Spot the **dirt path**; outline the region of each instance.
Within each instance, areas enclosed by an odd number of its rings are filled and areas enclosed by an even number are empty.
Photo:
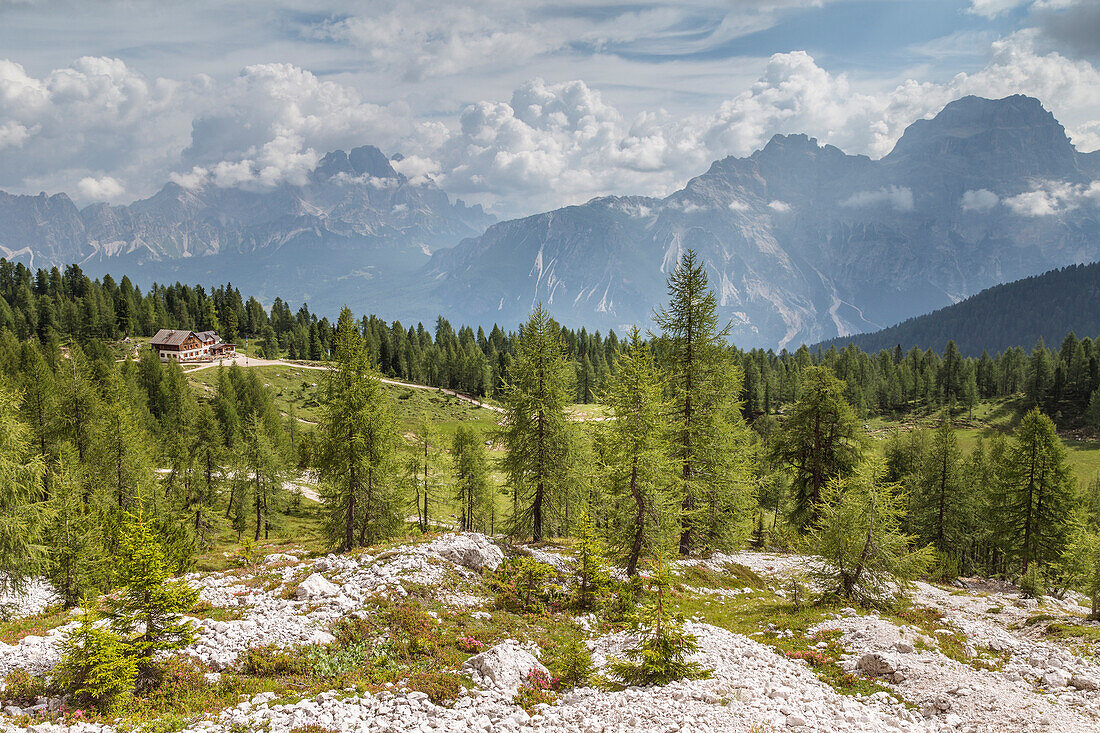
[[[268,360],[238,354],[233,357],[214,362],[206,363],[184,371],[185,375],[218,366],[235,364],[241,367],[254,367],[277,366],[300,369],[307,369],[324,371],[330,368],[326,366],[305,364],[279,360]],[[500,413],[505,411],[500,407],[485,403],[473,397],[448,389],[403,382],[383,377],[380,382],[390,385],[422,390],[434,391],[451,396],[480,408]]]

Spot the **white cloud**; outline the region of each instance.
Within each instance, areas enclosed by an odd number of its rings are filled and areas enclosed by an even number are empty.
[[[110,176],[104,176],[97,178],[88,176],[81,179],[77,184],[77,188],[81,196],[89,200],[117,203],[121,201],[125,193],[123,185],[116,179]]]
[[[1100,206],[1100,182],[1093,182],[1089,185],[1047,181],[1029,191],[1004,199],[1004,204],[1019,216],[1032,217],[1053,216],[1077,209],[1083,206]]]
[[[912,192],[908,187],[891,186],[876,190],[860,191],[853,194],[840,204],[843,206],[856,207],[887,205],[900,212],[909,212],[914,210],[914,200]]]
[[[961,208],[965,211],[987,211],[995,207],[999,202],[999,197],[994,193],[986,189],[979,189],[975,190],[969,190],[964,193],[961,199]]]
[[[731,211],[740,212],[748,211],[751,208],[748,203],[736,199],[729,202],[728,207]]]
[[[1027,4],[1029,0],[971,0],[969,11],[970,13],[988,18],[992,18],[1019,7]]]
[[[792,207],[789,203],[779,200],[772,200],[767,206],[777,213],[786,213],[791,211]]]

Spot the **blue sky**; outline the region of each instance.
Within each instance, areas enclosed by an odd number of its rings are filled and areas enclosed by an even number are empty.
[[[705,0],[669,3],[566,0],[515,2],[367,1],[192,2],[0,0],[0,188],[11,192],[66,191],[80,202],[127,202],[155,191],[169,178],[190,186],[270,186],[301,179],[327,150],[367,143],[404,156],[401,171],[506,215],[527,213],[608,193],[660,194],[675,189],[718,157],[749,154],[775,133],[806,132],[852,153],[883,156],[908,124],[964,94],[1037,96],[1054,112],[1081,150],[1100,148],[1100,3],[1087,0]]]

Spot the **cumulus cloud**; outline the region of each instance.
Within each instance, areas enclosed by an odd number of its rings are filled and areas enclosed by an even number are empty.
[[[768,205],[769,208],[778,213],[786,213],[792,210],[792,206],[788,203],[780,200],[772,200]]]
[[[969,190],[964,193],[961,199],[961,208],[965,211],[987,211],[995,207],[999,202],[999,197],[994,193],[986,189],[979,189],[975,190]]]
[[[914,199],[912,191],[907,187],[892,185],[876,190],[860,191],[853,194],[840,204],[844,206],[853,207],[861,207],[883,205],[888,205],[900,212],[909,212],[914,210]]]
[[[729,202],[728,207],[731,211],[740,212],[748,211],[751,207],[748,203],[736,199]]]
[[[104,176],[97,178],[89,176],[81,179],[77,184],[78,191],[84,198],[96,201],[105,201],[115,203],[120,201],[125,193],[123,185],[116,179],[110,176]]]
[[[1100,181],[1086,185],[1047,181],[1032,190],[1004,199],[1004,204],[1018,215],[1028,217],[1041,217],[1057,215],[1086,206],[1100,206]]]

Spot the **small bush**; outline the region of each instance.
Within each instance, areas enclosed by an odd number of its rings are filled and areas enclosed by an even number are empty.
[[[555,574],[554,568],[547,564],[539,562],[528,556],[519,555],[507,561],[490,580],[491,587],[495,590],[497,605],[506,610],[521,613],[539,613],[553,600],[556,590],[551,582]]]
[[[794,611],[798,612],[802,610],[807,602],[808,598],[808,594],[807,589],[802,579],[796,576],[793,576],[785,583],[784,588],[787,598],[790,602]]]
[[[458,698],[464,688],[462,678],[455,673],[443,672],[424,672],[409,677],[407,683],[409,689],[416,690],[428,695],[429,699],[437,705],[448,705]]]
[[[269,645],[248,649],[237,662],[243,673],[255,677],[272,677],[291,676],[306,673],[309,669],[309,664],[304,656],[292,650],[281,649],[273,645]]]
[[[589,685],[595,669],[589,650],[578,630],[574,629],[567,637],[554,645],[551,651],[548,666],[563,687],[572,688]]]
[[[9,673],[4,680],[3,700],[21,706],[28,706],[34,704],[36,698],[45,695],[47,691],[47,683],[43,678],[37,677],[22,669],[16,669]]]
[[[461,636],[456,639],[455,644],[462,651],[473,654],[479,653],[485,649],[485,644],[479,640],[470,636]]]
[[[198,661],[190,657],[178,656],[158,661],[153,668],[148,681],[151,697],[166,699],[170,701],[178,700],[187,695],[208,686],[204,676],[206,671]]]
[[[60,687],[70,692],[77,704],[93,706],[102,713],[109,713],[116,709],[121,700],[132,692],[137,674],[137,661],[128,654],[129,650],[118,635],[106,629],[96,627],[91,613],[83,613],[80,618],[79,626],[68,633],[62,643],[62,659],[55,669],[55,680]]]
[[[1024,574],[1019,578],[1018,585],[1021,596],[1028,598],[1039,599],[1046,595],[1046,583],[1043,575],[1037,564],[1031,563]]]
[[[541,704],[552,704],[557,698],[556,692],[558,685],[558,680],[539,669],[531,669],[518,689],[513,702],[521,707],[529,714],[535,706]]]

